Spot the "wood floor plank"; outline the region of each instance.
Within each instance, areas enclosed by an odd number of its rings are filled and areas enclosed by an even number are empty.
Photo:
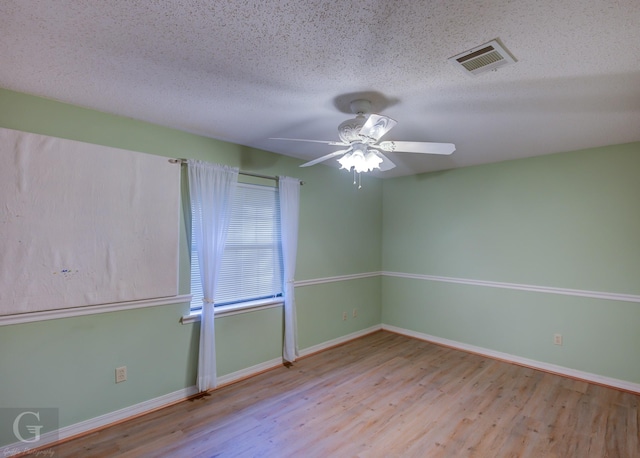
[[[290,368],[281,367],[214,391],[210,395],[184,402],[47,449],[59,457],[312,457],[546,457],[639,457],[639,396],[498,361],[387,332],[380,331],[298,361]]]

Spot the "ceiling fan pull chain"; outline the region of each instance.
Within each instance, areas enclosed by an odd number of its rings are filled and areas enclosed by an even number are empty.
[[[358,173],[358,189],[361,189],[362,185],[361,187],[361,173]]]
[[[354,167],[353,171],[354,177],[353,185],[356,185],[356,172]]]

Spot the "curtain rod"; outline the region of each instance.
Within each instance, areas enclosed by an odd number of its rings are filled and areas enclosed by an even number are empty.
[[[272,180],[276,181],[280,180],[278,176],[272,176],[260,174],[250,172],[242,171],[237,172],[241,175],[254,177],[259,178]],[[173,163],[186,164],[188,160],[186,159],[181,158],[179,159],[169,159],[169,162]],[[300,181],[300,184],[302,185],[306,184],[302,181]]]

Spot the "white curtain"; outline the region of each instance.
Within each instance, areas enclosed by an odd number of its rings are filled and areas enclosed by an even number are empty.
[[[204,294],[201,321],[197,383],[200,393],[216,387],[216,364],[214,314],[214,294],[224,249],[231,212],[231,204],[238,177],[239,169],[195,160],[188,160],[189,192],[193,213],[193,229],[200,269],[201,281]]]
[[[294,281],[296,262],[298,235],[299,204],[300,194],[300,180],[287,177],[279,177],[279,190],[281,221],[281,235],[282,239],[284,295],[284,334],[283,359],[288,362],[293,362],[299,356],[297,338],[296,308],[294,290]]]

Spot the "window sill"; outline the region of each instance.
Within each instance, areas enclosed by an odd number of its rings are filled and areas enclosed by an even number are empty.
[[[215,307],[215,318],[217,318],[256,311],[282,306],[284,302],[282,298],[277,298],[265,300],[248,302],[237,304]],[[187,324],[201,321],[201,310],[196,310],[181,318],[181,324]]]

